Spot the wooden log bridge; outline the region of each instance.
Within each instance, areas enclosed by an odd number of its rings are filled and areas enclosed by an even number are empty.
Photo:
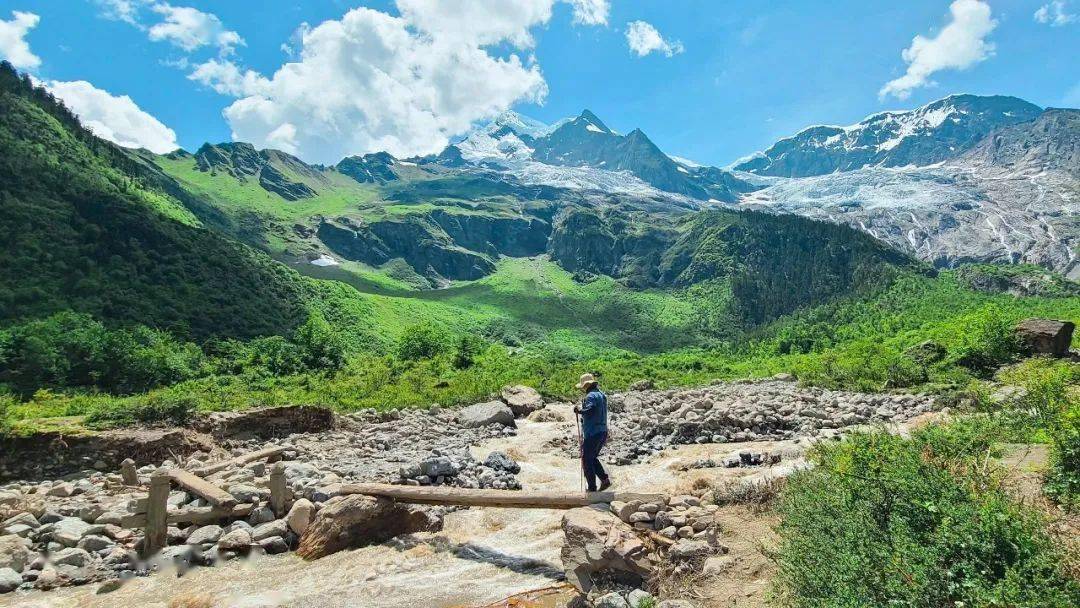
[[[413,486],[378,484],[344,484],[335,491],[336,495],[358,494],[389,498],[399,502],[419,504],[514,508],[569,509],[617,501],[626,502],[637,500],[643,503],[655,502],[662,505],[666,502],[666,496],[659,494],[627,493],[623,492],[547,492],[460,488],[440,486]]]

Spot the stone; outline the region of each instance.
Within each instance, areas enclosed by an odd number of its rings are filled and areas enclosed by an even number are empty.
[[[65,482],[54,484],[46,493],[47,496],[56,497],[70,497],[75,493],[75,489],[73,485]]]
[[[651,608],[655,601],[654,596],[647,592],[640,589],[634,589],[627,594],[626,599],[630,608]]]
[[[41,525],[35,517],[30,512],[23,512],[9,518],[3,522],[3,527],[7,528],[14,525],[24,525],[34,529],[38,528]]]
[[[515,427],[514,415],[511,409],[504,403],[500,401],[474,404],[461,409],[458,414],[459,422],[467,428],[475,428],[494,424],[498,424],[509,427]]]
[[[12,568],[0,567],[0,593],[8,593],[17,589],[23,582],[22,576]]]
[[[292,506],[285,518],[288,528],[301,536],[305,533],[314,514],[314,505],[309,501],[305,499],[299,499]]]
[[[705,559],[702,571],[705,575],[718,575],[726,573],[735,564],[735,558],[731,556],[722,555],[724,556],[712,556]]]
[[[601,505],[570,509],[564,514],[561,525],[565,538],[561,553],[561,557],[567,579],[580,593],[589,594],[596,585],[597,576],[607,579],[613,579],[630,586],[637,587],[652,573],[647,549],[632,528]]]
[[[283,537],[287,534],[289,529],[285,520],[275,520],[270,522],[259,525],[252,531],[251,536],[252,540],[259,541],[274,537]]]
[[[258,541],[258,545],[268,554],[273,555],[288,552],[289,546],[283,537],[273,537],[265,538]]]
[[[618,592],[612,592],[598,598],[594,604],[595,608],[630,608],[630,606],[624,598]]]
[[[234,529],[220,537],[217,544],[220,549],[232,551],[242,551],[248,549],[252,543],[252,536],[246,529]]]
[[[439,531],[442,527],[442,519],[433,512],[417,506],[397,503],[392,500],[360,495],[349,495],[338,501],[323,507],[316,515],[301,538],[297,554],[305,559],[317,559],[341,550],[383,542],[401,534]]]
[[[0,536],[0,569],[5,568],[11,569],[17,572],[21,572],[32,559],[32,553],[27,546],[27,542],[15,535]]]
[[[252,511],[247,520],[252,526],[258,526],[275,520],[275,516],[273,512],[269,507],[264,506],[252,510]]]
[[[684,539],[677,542],[668,549],[668,559],[673,562],[687,562],[694,563],[703,562],[705,558],[713,552],[712,548],[706,541],[698,540],[688,540]]]
[[[657,604],[655,608],[696,608],[694,604],[688,601],[684,600],[665,600]]]
[[[493,451],[485,458],[483,464],[488,467],[493,469],[505,471],[512,474],[516,474],[520,472],[521,468],[519,464],[505,452],[499,451]]]
[[[247,484],[235,484],[229,486],[227,491],[241,503],[257,503],[263,495],[269,496],[268,490],[264,490]]]
[[[111,579],[101,584],[94,593],[98,595],[101,595],[113,592],[121,588],[125,582],[125,579]]]
[[[67,547],[74,547],[82,538],[93,531],[96,527],[78,518],[72,517],[65,517],[53,524],[52,533],[52,539],[61,544]]]
[[[221,526],[215,525],[208,525],[197,528],[189,535],[186,541],[188,545],[197,545],[212,544],[218,541],[221,537],[223,533]]]
[[[628,522],[632,524],[643,522],[650,522],[654,519],[651,514],[643,511],[639,511],[630,515]]]
[[[84,537],[78,542],[77,547],[90,552],[97,552],[112,547],[114,544],[112,540],[103,536],[90,534]]]
[[[66,565],[80,568],[88,565],[92,563],[93,559],[89,552],[80,548],[66,548],[52,555],[51,560],[54,565]]]
[[[527,416],[533,412],[544,408],[544,402],[539,392],[530,387],[521,385],[504,387],[501,392],[501,398],[509,407],[515,417],[520,417]]]
[[[1017,337],[1027,352],[1034,354],[1046,354],[1059,357],[1067,355],[1075,325],[1072,321],[1062,321],[1047,319],[1031,318],[1020,322],[1016,327]]]

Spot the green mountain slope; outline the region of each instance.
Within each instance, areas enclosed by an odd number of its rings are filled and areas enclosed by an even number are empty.
[[[175,198],[144,186],[137,178],[138,166],[122,151],[90,134],[63,106],[5,65],[0,70],[0,232],[6,235],[0,247],[0,320],[43,316],[61,310],[74,310],[117,322],[135,322],[173,330],[181,335],[202,338],[213,335],[243,337],[284,332],[301,320],[311,290],[299,276],[262,255],[202,227],[195,215]]]

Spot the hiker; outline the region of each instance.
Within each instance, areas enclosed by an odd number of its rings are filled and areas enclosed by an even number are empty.
[[[581,460],[588,492],[598,491],[596,480],[600,480],[599,492],[611,487],[611,481],[601,464],[598,457],[600,452],[607,440],[607,402],[606,395],[598,389],[598,383],[591,373],[582,374],[576,387],[584,392],[585,396],[581,405],[574,408],[575,414],[581,415],[582,425]]]

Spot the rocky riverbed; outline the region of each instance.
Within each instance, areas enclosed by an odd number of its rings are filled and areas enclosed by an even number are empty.
[[[572,489],[578,482],[574,451],[575,433],[569,404],[545,404],[535,395],[512,391],[499,400],[455,410],[438,408],[336,416],[330,429],[265,437],[265,433],[214,434],[216,446],[155,463],[143,463],[138,472],[141,482],[159,468],[180,467],[190,470],[274,444],[286,446],[284,470],[292,498],[284,516],[268,507],[269,464],[259,461],[228,467],[205,478],[253,507],[245,519],[169,529],[169,547],[152,561],[138,560],[142,531],[121,526],[124,516],[138,509],[137,499],[146,495],[146,488],[126,485],[119,472],[86,470],[53,480],[17,481],[0,487],[0,589],[31,598],[47,589],[93,582],[91,589],[123,595],[128,588],[146,588],[147,575],[162,569],[217,565],[205,571],[221,573],[223,585],[238,572],[228,564],[267,559],[295,548],[311,519],[336,500],[333,488],[350,481],[374,481],[415,485],[442,484],[460,487]],[[725,384],[684,391],[643,390],[611,395],[613,439],[608,459],[631,464],[616,469],[615,480],[636,490],[656,489],[688,471],[731,466],[733,457],[750,468],[773,464],[785,450],[797,459],[797,438],[832,435],[845,425],[903,420],[933,408],[932,399],[907,395],[860,395],[802,388],[783,379],[745,384]],[[533,536],[525,526],[509,537],[489,529],[488,516],[475,510],[450,512],[431,510],[432,517],[447,522],[441,537],[453,536],[455,559],[471,559],[463,547],[484,539],[511,549],[497,553],[557,551],[558,513],[507,511],[508,521],[547,522],[540,543],[525,540]],[[690,496],[675,505],[614,505],[629,526],[675,541],[704,539],[714,512]],[[520,573],[483,589],[446,588],[446,597],[469,602],[490,601],[529,588],[528,579],[539,583],[559,578],[539,558],[507,562]],[[203,507],[202,499],[175,489],[168,499],[172,509]],[[235,414],[217,414],[206,428],[244,427]],[[757,441],[787,439],[785,449]],[[380,605],[415,605],[401,597]],[[663,472],[642,464],[668,461]],[[345,564],[335,555],[318,561]],[[447,546],[433,539],[422,542],[434,547]],[[623,473],[645,467],[627,479]],[[744,463],[738,451],[749,452]]]

